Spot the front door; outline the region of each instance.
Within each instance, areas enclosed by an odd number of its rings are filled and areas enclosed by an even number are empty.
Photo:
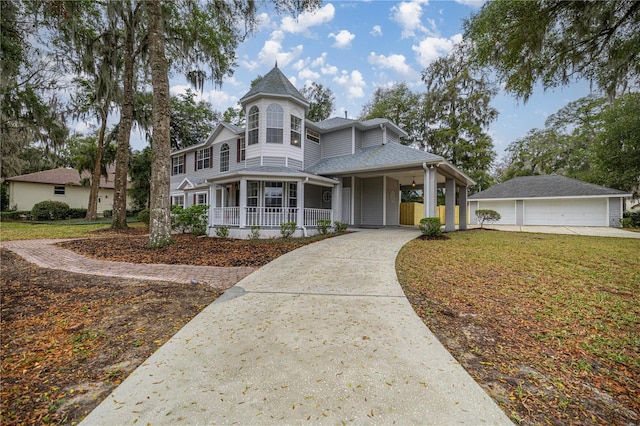
[[[342,188],[342,222],[345,222],[352,225],[351,214],[351,192],[349,187],[345,187],[347,188]]]

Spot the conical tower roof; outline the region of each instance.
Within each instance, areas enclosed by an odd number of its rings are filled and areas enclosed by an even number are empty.
[[[265,95],[292,99],[308,107],[308,102],[299,92],[282,72],[281,72],[276,63],[273,69],[268,73],[240,99],[241,104],[244,104],[257,97]]]

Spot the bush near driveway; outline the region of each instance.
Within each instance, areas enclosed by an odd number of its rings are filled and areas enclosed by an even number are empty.
[[[611,238],[473,230],[449,234],[450,240],[414,240],[403,248],[397,259],[399,281],[416,312],[449,350],[517,424],[637,424],[640,419],[640,296],[639,244],[636,240]]]

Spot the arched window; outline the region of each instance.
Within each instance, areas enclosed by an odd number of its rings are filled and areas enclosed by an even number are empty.
[[[249,111],[248,120],[248,145],[258,144],[259,140],[258,138],[259,134],[259,110],[257,106],[253,106]]]
[[[270,104],[267,108],[267,124],[266,143],[283,143],[283,110],[281,106],[277,104]]]
[[[223,143],[220,149],[220,172],[225,172],[229,171],[229,146],[227,143]]]

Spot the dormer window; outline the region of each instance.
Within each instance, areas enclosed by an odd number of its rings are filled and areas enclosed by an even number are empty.
[[[302,123],[301,119],[297,117],[292,115],[291,118],[291,145],[298,147],[301,147],[301,137]]]
[[[267,124],[266,143],[283,143],[283,110],[281,106],[277,104],[270,104],[267,108]]]
[[[258,144],[259,140],[259,110],[257,106],[253,106],[249,111],[248,122],[248,145]]]

